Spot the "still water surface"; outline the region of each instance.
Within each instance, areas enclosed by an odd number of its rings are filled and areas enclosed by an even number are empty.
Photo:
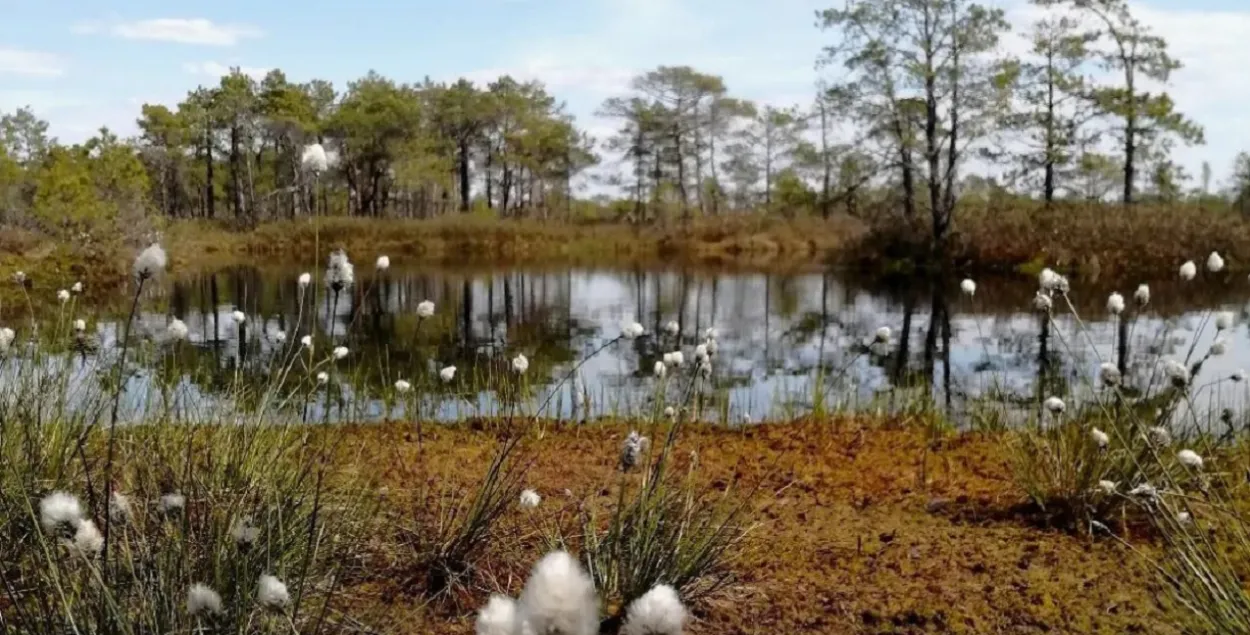
[[[639,320],[648,332],[642,339],[615,343],[588,360],[548,404],[543,414],[575,417],[656,412],[654,364],[666,352],[683,349],[687,363],[677,376],[692,374],[693,350],[712,326],[719,332],[704,417],[739,423],[838,407],[894,410],[929,403],[967,425],[973,403],[993,402],[1026,414],[1051,393],[1074,399],[1087,393],[1101,361],[1123,361],[1134,384],[1158,382],[1158,355],[1185,356],[1196,331],[1205,324],[1194,354],[1201,357],[1215,336],[1210,310],[1233,311],[1238,325],[1223,334],[1228,352],[1205,363],[1198,384],[1216,382],[1199,394],[1209,407],[1239,407],[1246,400],[1245,385],[1221,380],[1250,363],[1245,307],[1249,289],[1241,278],[1155,284],[1152,302],[1140,312],[1131,308],[1123,326],[1108,315],[1104,305],[1112,284],[1075,282],[1072,293],[1080,318],[1058,301],[1054,326],[1044,331],[1040,317],[1029,308],[1037,285],[1027,278],[981,280],[975,297],[960,294],[958,280],[873,287],[839,272],[777,274],[667,270],[457,270],[394,267],[381,275],[370,272],[336,300],[323,287],[301,307],[297,268],[282,266],[237,266],[164,280],[144,304],[162,309],[141,314],[140,332],[158,334],[172,315],[187,323],[196,364],[231,373],[243,368],[272,367],[305,333],[316,332],[319,346],[350,348],[352,412],[314,403],[317,418],[383,418],[402,414],[379,398],[399,378],[436,383],[437,369],[455,364],[459,379],[428,407],[428,415],[446,419],[507,411],[493,391],[478,389],[508,373],[508,361],[521,352],[532,362],[526,378],[539,392],[520,409],[530,413],[579,361],[619,336],[622,322]],[[182,384],[199,399],[211,399],[215,382],[187,376]],[[95,328],[106,350],[115,339],[116,324],[103,319]],[[416,305],[427,298],[438,306],[434,319],[418,321]],[[867,346],[882,325],[892,330],[889,346]],[[229,316],[237,309],[249,316],[242,329]],[[681,325],[675,337],[664,330],[670,320]],[[1119,288],[1130,301],[1135,283]],[[663,406],[678,399],[671,388]]]

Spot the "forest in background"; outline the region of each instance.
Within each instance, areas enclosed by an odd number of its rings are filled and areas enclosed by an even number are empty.
[[[236,69],[214,86],[199,86],[177,105],[144,104],[137,119],[139,134],[126,140],[105,129],[81,144],[61,145],[29,108],[0,117],[0,223],[60,238],[89,237],[114,228],[146,228],[152,219],[212,219],[240,228],[317,213],[374,218],[428,219],[466,211],[510,218],[627,220],[642,223],[746,213],[859,217],[877,224],[905,219],[939,243],[951,232],[957,208],[971,199],[1005,211],[1017,205],[1033,210],[1072,200],[1102,208],[1148,202],[1212,211],[1250,212],[1250,153],[1238,156],[1229,181],[1217,187],[1208,164],[1195,178],[1169,157],[1176,143],[1202,143],[1203,129],[1176,110],[1165,86],[1180,66],[1162,39],[1134,17],[1126,0],[1034,0],[1053,9],[1028,32],[1032,50],[1013,57],[1003,42],[1010,29],[1000,9],[967,0],[861,0],[817,13],[815,26],[828,33],[830,45],[815,57],[813,103],[781,107],[736,98],[722,78],[685,66],[663,66],[636,76],[629,92],[606,100],[598,113],[618,124],[613,135],[593,139],[542,84],[504,76],[483,86],[467,81],[406,83],[371,72],[341,88],[319,79],[299,83],[275,69],[258,81]],[[330,169],[312,174],[303,160],[311,143],[325,147]]]

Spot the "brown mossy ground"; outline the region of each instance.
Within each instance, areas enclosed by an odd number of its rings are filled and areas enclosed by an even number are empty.
[[[692,634],[887,633],[1179,633],[1163,601],[1167,594],[1145,561],[1112,541],[1095,541],[1036,526],[1019,508],[1021,497],[1010,481],[1000,439],[968,434],[932,441],[917,427],[846,420],[756,426],[748,429],[688,428],[678,441],[679,470],[696,460],[698,480],[714,489],[754,492],[748,517],[754,525],[734,566],[738,584],[695,605]],[[550,428],[524,445],[530,466],[525,483],[545,496],[537,512],[511,514],[485,563],[476,589],[457,603],[423,604],[406,582],[404,550],[381,547],[368,558],[368,574],[343,590],[347,602],[383,617],[384,625],[405,633],[472,633],[472,608],[494,590],[517,594],[528,568],[543,551],[539,528],[567,521],[576,502],[605,505],[616,478],[616,450],[627,428],[612,424],[574,429]],[[378,472],[391,508],[402,515],[422,483],[470,487],[492,457],[495,434],[465,429],[426,429],[423,451],[418,448],[416,430],[406,424],[333,429],[344,450],[342,470]]]

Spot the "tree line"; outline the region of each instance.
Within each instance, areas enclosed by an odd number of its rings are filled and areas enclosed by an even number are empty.
[[[722,77],[685,66],[663,66],[635,77],[627,93],[607,99],[596,113],[616,123],[611,135],[592,138],[542,84],[503,76],[492,82],[402,83],[371,72],[340,90],[322,79],[296,84],[278,69],[257,80],[235,69],[214,86],[198,87],[173,107],[147,103],[140,112],[137,137],[123,140],[106,129],[83,143],[65,147],[47,136],[48,125],[25,108],[0,118],[0,220],[68,234],[148,214],[233,221],[241,226],[321,212],[369,217],[424,218],[475,210],[506,216],[565,216],[588,210],[640,223],[755,210],[784,214],[862,215],[867,207],[928,225],[936,242],[949,234],[958,202],[970,197],[1031,198],[1047,205],[1063,200],[1177,203],[1185,198],[1250,211],[1250,154],[1238,156],[1229,188],[1217,192],[1206,164],[1198,183],[1169,157],[1177,143],[1202,143],[1203,130],[1177,110],[1165,87],[1180,63],[1169,54],[1165,41],[1132,15],[1127,0],[1033,0],[1050,11],[1027,32],[1031,47],[1024,55],[1009,55],[1003,40],[1010,30],[1001,10],[972,0],[856,0],[816,13],[816,27],[830,33],[830,45],[818,53],[813,103],[785,107],[753,103],[732,94]],[[325,149],[328,170],[310,172],[306,159],[313,143]],[[578,182],[593,183],[594,196],[578,195]]]

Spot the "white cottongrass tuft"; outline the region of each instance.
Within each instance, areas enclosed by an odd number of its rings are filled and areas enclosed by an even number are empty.
[[[1226,351],[1227,347],[1226,340],[1222,338],[1216,338],[1212,343],[1209,350],[1209,354],[1212,356],[1222,356]]]
[[[1192,515],[1188,512],[1183,511],[1177,513],[1175,518],[1179,524],[1186,525],[1192,522]]]
[[[644,327],[639,322],[631,322],[623,325],[621,329],[622,337],[632,340],[643,335],[645,331]]]
[[[201,583],[196,583],[189,588],[186,601],[187,613],[194,617],[205,615],[217,615],[223,612],[222,600],[219,594],[210,587]]]
[[[349,349],[344,346],[338,346],[333,349],[332,355],[335,360],[341,360],[347,357],[349,353]]]
[[[426,300],[419,303],[416,310],[417,316],[422,319],[426,319],[432,317],[435,312],[435,305],[432,301]]]
[[[510,598],[499,595],[492,595],[485,606],[480,610],[475,625],[475,635],[516,635],[517,629],[517,609],[515,601]]]
[[[1163,369],[1166,376],[1170,378],[1171,382],[1178,387],[1183,387],[1188,384],[1190,377],[1189,371],[1183,363],[1170,358],[1163,361]]]
[[[1091,437],[1099,448],[1106,448],[1110,442],[1109,436],[1101,430],[1097,428],[1093,428],[1091,431]]]
[[[1050,295],[1039,291],[1035,296],[1033,300],[1033,305],[1034,309],[1040,312],[1050,312],[1053,306],[1053,301]]]
[[[1147,440],[1156,445],[1167,445],[1172,442],[1172,438],[1170,432],[1167,428],[1160,426],[1155,426],[1148,429],[1147,434]]]
[[[324,147],[319,143],[315,143],[304,147],[301,153],[300,164],[302,169],[315,175],[323,174],[329,168],[329,161]]]
[[[1109,480],[1099,480],[1097,487],[1101,492],[1107,495],[1112,495],[1116,493],[1118,488],[1117,483]]]
[[[244,324],[246,320],[246,314],[239,310],[234,310],[231,315],[233,322],[240,325]]]
[[[1051,291],[1058,287],[1059,275],[1050,268],[1044,268],[1039,274],[1039,285],[1042,290]]]
[[[80,294],[83,292],[84,286],[81,281],[77,281],[71,286],[70,291],[74,294]]]
[[[57,292],[57,298],[62,304],[67,303],[70,299],[71,295],[69,291],[65,289],[62,289]]]
[[[541,502],[541,496],[533,490],[529,489],[524,489],[520,495],[520,506],[525,509],[532,509],[538,507]]]
[[[73,323],[73,328],[76,333],[83,333],[86,329],[87,325],[85,319],[76,319]]]
[[[245,548],[250,547],[258,541],[261,532],[260,528],[254,525],[250,516],[237,518],[231,527],[230,534],[238,547]]]
[[[440,370],[439,374],[441,380],[445,383],[449,383],[454,380],[457,368],[454,366],[449,366]]]
[[[672,406],[667,406],[664,411],[664,416],[668,418],[672,419],[676,417],[676,409]]]
[[[302,347],[311,350],[313,347],[313,340],[311,335],[305,335],[301,337],[300,342]]]
[[[1208,257],[1206,264],[1207,270],[1213,273],[1220,272],[1225,266],[1225,262],[1218,252],[1212,251]]]
[[[622,635],[681,635],[687,619],[687,612],[674,588],[668,585],[662,584],[656,586],[630,604],[627,609],[625,623],[621,631]]]
[[[83,520],[78,523],[71,548],[84,557],[90,557],[99,554],[103,549],[105,541],[104,537],[93,521],[89,520]]]
[[[310,273],[305,272],[299,275],[297,282],[301,290],[305,289],[312,283],[312,278]]]
[[[648,438],[640,435],[635,431],[631,431],[623,443],[620,460],[620,464],[623,471],[628,471],[639,463],[642,455],[649,448],[650,442]]]
[[[708,348],[706,344],[700,344],[695,347],[694,352],[694,357],[696,361],[701,362],[708,359],[709,355]]]
[[[1122,380],[1122,374],[1119,369],[1114,363],[1109,362],[1105,362],[1100,365],[1100,369],[1099,373],[1101,382],[1106,386],[1110,387],[1115,386],[1120,384]]]
[[[8,351],[15,339],[16,333],[10,328],[4,327],[0,329],[0,352]]]
[[[396,391],[401,394],[408,393],[412,387],[410,383],[406,380],[400,379],[395,382],[394,386]]]
[[[381,255],[376,259],[375,266],[376,270],[381,271],[385,271],[389,268],[391,263],[389,257],[385,255]]]
[[[564,551],[556,551],[545,556],[535,565],[520,597],[517,617],[523,632],[541,634],[580,635],[597,635],[599,628],[598,600],[593,582],[574,557]]]
[[[977,288],[976,282],[971,279],[964,279],[960,285],[961,291],[968,296],[974,296]]]
[[[275,343],[280,345],[285,343],[287,339],[287,335],[285,331],[279,330],[273,333],[272,338]]]
[[[333,291],[340,291],[354,284],[354,266],[350,261],[345,251],[340,249],[330,253],[326,274],[326,285]]]
[[[1233,313],[1228,311],[1221,311],[1216,314],[1215,323],[1217,330],[1226,330],[1232,328],[1235,319]]]
[[[1136,486],[1129,491],[1129,495],[1151,499],[1158,498],[1159,493],[1158,489],[1149,483],[1143,483]]]
[[[1123,296],[1117,292],[1114,292],[1109,295],[1107,303],[1107,311],[1113,315],[1118,315],[1122,314],[1125,308],[1125,301]]]
[[[1179,270],[1179,274],[1182,280],[1189,281],[1193,279],[1196,276],[1197,270],[1196,266],[1193,261],[1187,261],[1182,264]]]
[[[18,285],[22,285],[26,284],[27,276],[24,271],[18,271],[13,274],[13,279]]]
[[[141,281],[155,277],[165,270],[167,263],[167,255],[161,246],[157,243],[153,243],[139,254],[134,262],[133,269],[135,277]]]
[[[41,524],[46,531],[53,531],[62,526],[67,526],[75,529],[83,519],[83,511],[79,501],[75,496],[58,490],[46,496],[39,503]]]
[[[678,322],[674,321],[669,321],[664,327],[665,331],[671,336],[677,336],[680,332],[680,326]]]
[[[1202,457],[1192,450],[1188,449],[1182,449],[1176,455],[1179,462],[1188,467],[1196,469],[1202,468],[1204,462]]]
[[[167,341],[182,341],[186,340],[189,334],[189,330],[186,324],[182,321],[175,318],[167,325],[165,333]]]
[[[316,374],[316,380],[319,385],[324,385],[328,383],[329,377],[326,372],[323,371]]]
[[[523,374],[529,369],[529,361],[524,354],[518,354],[512,361],[512,367],[516,373]]]
[[[1065,402],[1060,398],[1056,396],[1053,396],[1046,399],[1043,404],[1046,409],[1053,414],[1057,415],[1063,413],[1066,408]]]
[[[716,340],[719,336],[719,330],[715,327],[709,327],[705,332],[705,338],[709,340]]]
[[[182,510],[186,504],[186,499],[184,495],[177,493],[171,493],[160,496],[160,509],[166,513],[174,513]]]
[[[680,351],[674,351],[664,355],[664,360],[667,365],[676,366],[681,367],[684,362],[684,354]]]
[[[891,329],[887,326],[882,326],[877,329],[874,335],[874,341],[881,344],[887,344],[890,342],[891,334]]]
[[[262,606],[273,609],[280,610],[286,607],[290,601],[290,595],[287,586],[273,575],[265,574],[259,577],[257,589],[257,602]]]
[[[1137,288],[1134,294],[1134,300],[1139,307],[1144,306],[1149,303],[1151,295],[1149,286],[1146,284],[1140,284]]]
[[[131,502],[127,496],[119,492],[113,492],[110,498],[109,509],[109,514],[112,521],[120,523],[129,523],[133,516],[133,512]]]

